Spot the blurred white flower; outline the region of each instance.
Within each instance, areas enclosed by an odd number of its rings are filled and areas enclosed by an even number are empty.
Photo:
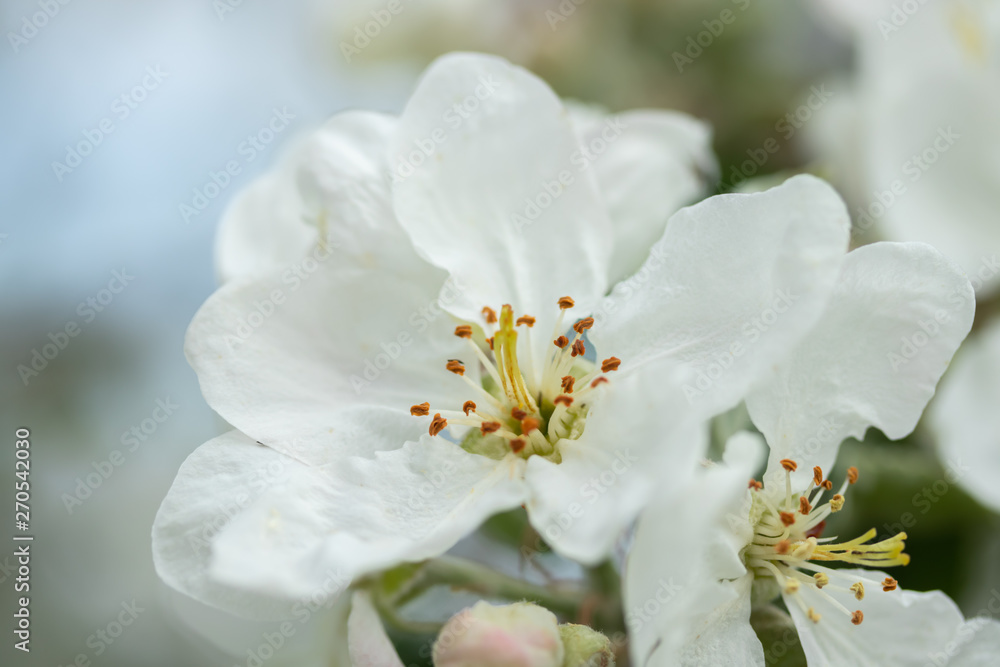
[[[995,321],[986,328],[978,332],[963,348],[942,384],[938,397],[929,412],[929,424],[936,434],[942,461],[951,474],[950,481],[960,484],[983,504],[996,512],[1000,512],[1000,449],[1000,387],[996,381],[1000,376],[1000,321]]]
[[[658,602],[667,610],[649,622],[633,625],[633,646],[641,665],[764,664],[763,648],[749,624],[750,606],[781,596],[792,615],[810,664],[843,665],[925,664],[929,652],[945,650],[951,643],[1000,641],[1000,625],[973,623],[967,630],[955,605],[943,595],[896,592],[897,582],[880,571],[833,569],[819,563],[837,561],[872,568],[907,565],[903,533],[877,542],[875,529],[851,540],[822,537],[826,519],[842,508],[859,471],[851,467],[836,493],[823,471],[832,468],[840,443],[848,437],[860,438],[873,425],[895,440],[908,434],[915,426],[938,381],[973,322],[974,294],[967,278],[933,249],[921,244],[878,243],[855,250],[844,260],[838,284],[815,328],[774,366],[772,376],[751,391],[746,402],[751,418],[771,449],[763,482],[746,482],[758,469],[764,445],[757,436],[738,434],[728,443],[724,465],[712,466],[643,514],[626,568],[626,608],[642,609],[652,590],[664,592]]]
[[[849,193],[856,225],[862,230],[873,229],[890,240],[929,242],[963,267],[981,295],[994,292],[1000,285],[1000,224],[996,224],[1000,201],[1000,125],[995,121],[1000,114],[1000,4],[978,0],[845,2],[832,0],[820,3],[843,20],[856,47],[856,70],[850,88],[826,106],[806,129],[819,157],[834,170],[836,181]]]
[[[764,194],[716,197],[666,218],[698,180],[653,178],[705,164],[707,132],[688,119],[650,112],[605,119],[604,124],[571,115],[543,81],[497,58],[455,54],[430,67],[400,118],[355,112],[337,116],[309,142],[297,176],[303,197],[288,209],[310,218],[321,231],[317,247],[292,265],[273,268],[273,255],[245,242],[246,262],[225,264],[234,279],[206,302],[189,329],[186,350],[209,404],[238,430],[206,443],[185,462],[157,517],[153,537],[157,571],[171,585],[196,598],[241,613],[287,613],[287,600],[340,587],[361,574],[440,555],[494,513],[525,505],[533,525],[559,553],[591,565],[602,559],[644,505],[653,487],[687,474],[701,448],[701,420],[739,402],[748,387],[815,323],[834,284],[847,242],[848,216],[834,190],[812,177],[798,177]],[[228,239],[252,238],[262,221],[239,202],[226,226]],[[273,219],[275,227],[302,224],[300,219]],[[648,239],[661,235],[645,262]],[[612,280],[631,275],[607,295]],[[685,127],[702,139],[682,140]]]

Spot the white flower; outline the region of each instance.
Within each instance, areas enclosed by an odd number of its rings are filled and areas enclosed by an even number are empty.
[[[535,528],[562,554],[589,564],[601,560],[656,487],[686,475],[702,449],[702,419],[737,404],[749,386],[814,324],[837,277],[849,234],[846,210],[832,188],[811,177],[798,177],[767,193],[716,197],[666,217],[697,187],[697,178],[663,178],[706,165],[707,131],[689,119],[652,112],[603,119],[571,115],[543,81],[497,58],[455,54],[430,67],[400,118],[357,112],[336,116],[306,145],[297,175],[302,200],[264,207],[309,218],[321,232],[315,247],[288,267],[247,241],[242,265],[224,244],[219,252],[231,280],[205,303],[190,327],[186,350],[209,404],[237,430],[201,446],[184,464],[158,515],[153,533],[157,570],[168,583],[196,598],[241,613],[287,613],[281,601],[322,590],[324,583],[442,554],[492,514],[524,505]],[[262,219],[238,202],[226,223],[228,239],[252,238]],[[272,224],[293,227],[301,221],[278,217]],[[659,236],[644,264],[648,240]],[[632,275],[609,292],[615,278]],[[252,605],[253,594],[271,605]]]
[[[727,445],[725,464],[710,468],[669,494],[641,519],[626,571],[626,608],[630,611],[637,665],[765,664],[763,650],[749,623],[750,606],[781,595],[794,620],[810,665],[925,665],[933,655],[959,645],[964,659],[974,654],[963,642],[1000,642],[1000,624],[964,626],[959,610],[942,594],[897,591],[897,581],[879,570],[829,568],[827,562],[843,562],[870,569],[907,565],[903,533],[879,540],[874,529],[858,537],[824,537],[825,520],[850,501],[848,491],[860,474],[853,467],[836,487],[823,473],[832,468],[840,442],[849,437],[861,438],[871,425],[895,440],[913,430],[939,379],[973,322],[973,291],[966,277],[932,248],[919,244],[880,243],[860,248],[846,256],[837,286],[815,328],[774,369],[770,378],[750,392],[746,407],[771,449],[763,482],[746,482],[759,468],[763,445],[757,436],[738,434]],[[988,664],[956,661],[948,664]]]
[[[351,599],[351,609],[347,622],[347,643],[351,667],[403,667],[403,664],[385,631],[380,618],[368,594],[363,591],[355,591]]]
[[[966,343],[942,384],[938,397],[929,410],[929,422],[937,437],[941,459],[949,475],[949,481],[960,484],[988,508],[1000,513],[1000,486],[996,483],[1000,476],[1000,410],[1000,386],[997,381],[1000,376],[1000,321],[995,321]]]
[[[807,130],[819,153],[837,172],[837,182],[849,192],[856,224],[863,230],[872,229],[890,240],[929,242],[968,271],[979,294],[993,293],[1000,285],[1000,230],[995,213],[1000,207],[1000,165],[995,150],[1000,142],[1000,51],[1000,5],[978,0],[942,0],[938,2],[856,1],[831,0],[822,2],[850,25],[856,46],[857,67],[852,86],[832,85],[837,94]]]

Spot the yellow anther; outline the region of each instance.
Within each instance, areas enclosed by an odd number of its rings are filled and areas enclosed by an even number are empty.
[[[839,512],[843,507],[845,500],[844,496],[837,494],[828,502],[832,512]]]
[[[849,589],[854,592],[855,598],[859,601],[863,600],[865,596],[865,591],[864,584],[859,581],[852,585]]]

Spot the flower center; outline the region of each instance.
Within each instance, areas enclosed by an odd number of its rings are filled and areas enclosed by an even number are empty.
[[[584,333],[594,325],[594,318],[579,319],[572,327],[575,336],[570,340],[564,333],[565,313],[576,305],[571,297],[563,297],[558,300],[559,313],[553,333],[553,344],[539,365],[535,362],[530,337],[536,321],[530,314],[516,317],[511,305],[503,305],[498,316],[491,307],[482,308],[483,324],[465,323],[456,327],[454,334],[466,340],[478,364],[486,371],[481,385],[465,376],[466,363],[457,359],[447,360],[446,368],[464,381],[472,391],[472,398],[463,404],[461,411],[440,410],[433,415],[428,433],[435,437],[450,426],[470,427],[460,441],[468,451],[499,459],[511,452],[524,458],[539,454],[557,462],[561,460],[558,446],[561,440],[576,440],[582,433],[590,403],[598,395],[597,388],[608,381],[606,374],[617,370],[621,361],[615,357],[606,358],[599,367],[585,358],[586,348]],[[410,407],[413,416],[429,416],[432,410],[428,402]],[[523,364],[519,353],[519,336],[522,342]],[[523,326],[523,338],[517,330]]]
[[[849,575],[816,563],[827,561],[839,561],[867,567],[888,567],[909,564],[909,556],[904,553],[906,534],[901,533],[880,542],[870,543],[876,536],[875,528],[848,542],[835,543],[836,537],[821,538],[826,518],[843,507],[848,486],[857,482],[858,470],[852,467],[839,491],[826,502],[820,503],[824,495],[832,489],[832,481],[823,479],[821,467],[815,467],[811,485],[801,493],[793,493],[791,487],[791,473],[797,469],[797,464],[788,458],[780,461],[785,470],[784,500],[775,505],[775,496],[767,493],[760,482],[751,479],[750,487],[753,491],[753,516],[758,516],[753,541],[744,552],[745,563],[754,573],[755,592],[765,588],[774,597],[779,589],[791,597],[813,622],[819,622],[821,616],[804,601],[800,593],[802,586],[812,587],[834,607],[847,615],[856,626],[865,618],[861,610],[851,611],[822,589],[852,592],[858,601],[864,598],[866,586],[882,587],[885,592],[897,589],[897,581],[888,576],[881,582]]]

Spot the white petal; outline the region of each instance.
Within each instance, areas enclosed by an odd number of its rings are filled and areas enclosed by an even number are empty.
[[[864,599],[858,602],[850,591],[840,591],[827,587],[822,590],[850,610],[861,610],[864,615],[863,622],[855,627],[848,616],[827,601],[811,586],[803,586],[799,593],[807,607],[812,607],[821,617],[817,624],[810,621],[798,603],[786,596],[785,601],[797,628],[810,667],[839,667],[846,664],[855,667],[883,667],[887,665],[902,667],[922,667],[933,663],[930,656],[945,651],[956,642],[963,620],[960,610],[948,597],[939,591],[924,593],[899,590],[886,593],[876,586],[866,586]],[[887,575],[873,570],[839,570],[880,582]],[[942,664],[948,664],[946,655]]]
[[[543,335],[537,338],[538,358],[557,314],[556,301],[560,296],[572,295],[586,312],[604,292],[611,247],[611,226],[589,172],[580,173],[573,159],[579,147],[564,107],[547,85],[533,75],[496,57],[459,54],[442,57],[429,67],[403,113],[391,153],[394,170],[394,197],[396,213],[418,249],[433,263],[448,270],[463,291],[449,309],[461,317],[478,321],[482,307],[511,303],[518,314],[527,313],[537,318]],[[528,209],[538,204],[538,215]]]
[[[962,349],[942,383],[939,395],[929,410],[930,424],[937,436],[941,459],[950,473],[949,480],[960,484],[986,506],[1000,512],[1000,445],[996,435],[1000,432],[1000,385],[997,381],[1000,376],[1000,321],[973,335]]]
[[[348,621],[348,636],[350,656],[352,667],[404,667],[393,645],[389,639],[367,592],[359,591],[353,594],[352,607]]]
[[[692,637],[681,657],[681,664],[687,667],[701,667],[705,665],[740,665],[748,667],[763,667],[765,663],[763,648],[750,623],[751,607],[750,589],[753,575],[747,574],[729,585],[737,593],[735,597],[714,607],[711,613],[696,626],[692,633]],[[666,667],[674,663],[667,661],[657,661],[660,652],[656,652],[650,665]]]
[[[829,472],[841,442],[849,437],[861,439],[869,426],[876,426],[894,440],[911,433],[952,357],[971,327],[974,311],[974,294],[964,274],[934,249],[922,244],[879,243],[859,248],[847,256],[835,290],[821,319],[807,336],[767,373],[766,379],[746,399],[754,424],[763,432],[771,448],[769,471],[781,471],[778,461],[789,457],[799,463],[798,482],[806,483],[815,465]]]
[[[309,597],[328,588],[330,581],[354,580],[358,576],[397,565],[438,556],[474,530],[490,515],[517,507],[524,502],[523,462],[513,456],[500,462],[465,452],[453,442],[426,436],[397,450],[374,453],[371,458],[347,457],[272,485],[227,526],[213,542],[212,575],[221,581],[252,590],[272,591],[295,597]]]
[[[634,658],[639,665],[652,653],[651,665],[676,665],[684,659],[693,664],[763,664],[763,651],[749,624],[750,604],[750,578],[738,555],[752,535],[746,484],[762,461],[765,447],[758,436],[740,433],[727,444],[724,463],[705,470],[675,487],[661,487],[661,494],[641,516],[625,571],[624,589],[626,616]],[[728,662],[734,655],[744,657],[745,661]]]
[[[317,230],[306,222],[302,201],[295,186],[293,168],[290,164],[298,157],[295,153],[274,171],[260,177],[236,195],[225,211],[216,238],[216,268],[221,282],[260,276],[305,257],[317,241]]]
[[[948,667],[989,667],[996,664],[997,658],[1000,654],[1000,622],[990,618],[980,617],[965,622],[958,630],[958,638],[954,645],[949,645],[944,652],[953,658],[947,663]]]
[[[580,113],[569,107],[584,150],[585,164],[593,168],[601,194],[614,226],[614,250],[611,262],[610,283],[614,283],[634,273],[648,256],[650,248],[662,235],[669,217],[683,206],[693,203],[705,191],[708,179],[717,173],[718,167],[711,148],[712,132],[707,124],[679,112],[652,110],[637,110],[611,116],[589,112]]]
[[[195,317],[188,331],[185,351],[198,376],[205,399],[228,422],[251,437],[301,459],[324,460],[324,450],[348,447],[357,439],[384,439],[384,448],[397,447],[426,429],[429,422],[408,416],[409,406],[429,400],[436,408],[458,409],[470,390],[444,367],[449,358],[466,358],[471,352],[453,333],[455,323],[441,309],[436,297],[442,275],[434,270],[437,280],[394,274],[389,267],[367,266],[375,258],[340,256],[334,251],[325,261],[302,265],[303,274],[289,270],[247,283],[229,283],[211,297]],[[385,417],[353,417],[350,412],[363,405],[387,407]],[[476,379],[478,367],[470,362],[467,374]]]
[[[594,404],[587,416],[586,428],[578,440],[560,442],[561,463],[555,464],[541,457],[532,457],[527,461],[526,480],[532,492],[527,508],[532,524],[555,550],[569,558],[592,566],[607,557],[618,539],[645,506],[656,488],[684,483],[693,472],[696,460],[705,453],[706,435],[703,424],[688,419],[686,399],[675,389],[672,398],[659,373],[644,373],[616,379],[599,391],[604,393]]]
[[[267,447],[258,444],[235,430],[206,443],[193,452],[182,465],[155,518],[152,533],[153,560],[158,574],[168,585],[201,602],[248,618],[269,619],[288,617],[295,602],[286,596],[261,594],[226,585],[210,578],[208,574],[213,542],[220,531],[245,509],[258,500],[269,486],[295,474],[310,474],[309,468]]]
[[[396,118],[374,112],[348,111],[335,116],[313,135],[303,151],[297,176],[304,203],[314,224],[323,226],[327,242],[340,253],[352,256],[365,257],[399,273],[410,273],[411,269],[419,275],[423,263],[399,223],[392,208],[388,152],[398,122]]]
[[[277,167],[237,195],[224,216],[219,232],[216,249],[218,269],[224,282],[236,278],[257,277],[303,259],[322,237],[327,245],[341,253],[356,256],[377,255],[383,265],[396,268],[423,264],[394,217],[389,189],[388,144],[396,125],[395,118],[378,113],[350,111],[333,116],[324,126],[299,140]]]
[[[674,214],[646,264],[635,276],[618,285],[602,307],[599,322],[590,336],[600,350],[612,352],[623,360],[622,373],[658,360],[690,370],[695,376],[688,387],[693,407],[710,414],[727,408],[739,400],[756,375],[814,325],[833,286],[848,242],[849,219],[841,199],[828,185],[812,177],[798,176],[762,194],[717,196]]]

